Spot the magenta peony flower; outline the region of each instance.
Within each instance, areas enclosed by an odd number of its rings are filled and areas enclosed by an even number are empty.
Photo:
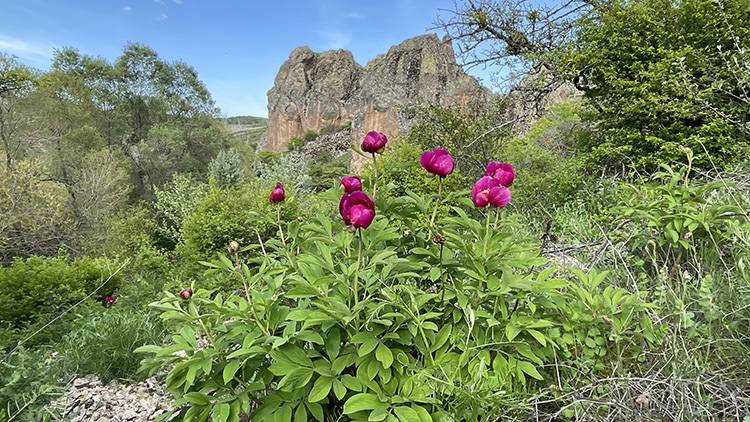
[[[488,205],[498,208],[503,208],[511,201],[511,193],[509,189],[501,184],[497,179],[489,176],[483,176],[474,185],[471,192],[472,199],[476,207],[485,207]]]
[[[357,176],[344,176],[341,180],[341,184],[343,187],[346,194],[351,193],[355,191],[362,191],[362,186],[361,179]]]
[[[490,161],[487,166],[484,176],[489,176],[497,179],[502,186],[509,187],[511,186],[516,176],[516,173],[512,165],[509,163],[494,161]]]
[[[365,193],[361,191],[356,191],[349,194],[344,194],[341,199],[339,207],[340,213],[345,224],[350,225],[356,228],[362,228],[367,229],[375,217],[375,205],[371,198]]]
[[[373,154],[380,152],[384,148],[388,141],[386,135],[380,132],[376,131],[369,131],[365,136],[362,142],[361,147],[362,151]]]
[[[285,198],[285,193],[283,185],[280,183],[276,183],[276,184],[275,188],[271,191],[270,196],[269,198],[272,203],[277,203],[283,201]]]
[[[114,294],[110,294],[104,297],[104,302],[105,306],[111,306],[115,304],[117,300]]]
[[[420,161],[421,165],[428,173],[440,176],[442,179],[452,173],[454,169],[454,161],[452,155],[445,149],[440,147],[430,151],[426,151],[421,154]]]
[[[180,298],[184,299],[182,300],[186,300],[188,299],[192,296],[193,292],[192,288],[188,288],[183,288],[179,293]]]

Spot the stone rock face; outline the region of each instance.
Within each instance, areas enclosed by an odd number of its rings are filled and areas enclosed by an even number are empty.
[[[268,93],[269,125],[264,149],[276,152],[286,151],[289,138],[302,136],[308,130],[320,131],[322,127],[351,123],[351,142],[359,142],[368,130],[379,130],[391,137],[410,128],[411,118],[404,110],[405,106],[436,104],[444,106],[462,106],[475,102],[484,102],[491,94],[473,78],[466,74],[456,62],[450,39],[441,40],[433,33],[409,39],[390,48],[388,52],[375,58],[363,68],[355,62],[350,52],[339,50],[316,53],[305,47],[296,48],[279,70],[273,87]]]

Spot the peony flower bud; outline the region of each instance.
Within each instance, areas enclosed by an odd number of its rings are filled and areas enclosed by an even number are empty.
[[[186,300],[192,297],[193,293],[193,292],[192,288],[188,287],[187,288],[183,288],[179,293],[180,298],[184,300]]]
[[[232,254],[236,253],[239,249],[239,243],[235,241],[232,241],[228,244],[227,249],[230,254]]]
[[[375,217],[375,206],[373,201],[368,195],[361,191],[356,191],[349,194],[344,194],[341,199],[339,207],[340,213],[345,224],[358,228],[362,228],[367,229]]]
[[[484,176],[475,183],[472,189],[471,194],[475,206],[482,208],[488,205],[498,208],[503,208],[511,201],[511,193],[509,189],[501,184],[497,179],[489,176]]]
[[[452,173],[454,169],[454,161],[452,156],[448,151],[443,148],[435,148],[437,149],[423,152],[420,158],[420,164],[428,173],[440,176],[442,179]]]
[[[362,191],[362,184],[360,178],[357,176],[344,176],[341,180],[341,184],[344,189],[345,193],[351,193],[355,191]]]
[[[376,131],[369,131],[365,136],[362,142],[361,147],[362,151],[373,154],[380,152],[386,145],[388,141],[386,135],[380,132]]]
[[[502,186],[509,187],[511,186],[516,176],[516,173],[512,165],[509,163],[494,161],[490,161],[487,166],[484,176],[489,176],[495,178]]]
[[[272,203],[277,203],[282,202],[285,198],[285,193],[283,185],[280,183],[276,183],[276,184],[275,188],[271,191],[269,198]]]

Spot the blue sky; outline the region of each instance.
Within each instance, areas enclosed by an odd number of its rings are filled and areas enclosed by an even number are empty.
[[[225,115],[251,114],[266,116],[266,91],[271,88],[276,71],[294,47],[306,44],[316,51],[337,48],[348,48],[361,65],[403,39],[426,32],[431,27],[439,8],[447,8],[453,4],[453,0],[385,0],[381,1],[307,0],[224,1],[192,0],[0,0],[0,51],[18,56],[26,64],[42,69],[47,69],[54,48],[71,45],[83,53],[115,59],[126,42],[139,42],[151,46],[166,60],[182,60],[195,67]]]

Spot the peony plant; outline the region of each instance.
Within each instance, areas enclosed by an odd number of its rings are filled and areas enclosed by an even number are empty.
[[[166,387],[177,396],[175,415],[185,420],[238,421],[243,417],[255,421],[413,421],[492,420],[502,413],[512,418],[505,396],[524,394],[528,386],[554,376],[545,366],[556,361],[558,339],[565,339],[567,351],[580,346],[567,331],[587,329],[584,321],[574,326],[566,325],[566,289],[573,282],[552,277],[553,269],[539,270],[544,263],[535,244],[518,238],[501,217],[479,222],[480,209],[453,208],[450,216],[433,221],[430,228],[407,234],[398,231],[386,213],[377,212],[374,201],[347,178],[339,208],[341,220],[321,215],[309,221],[289,221],[280,237],[266,243],[263,253],[243,262],[236,250],[204,264],[212,271],[224,272],[235,278],[239,292],[227,295],[195,286],[189,301],[167,291],[163,299],[152,304],[174,328],[169,344],[140,347],[138,351],[149,354],[141,368],[153,373],[167,368]],[[494,173],[480,179],[470,195],[477,207],[502,207],[510,202],[507,173]],[[409,218],[409,207],[422,207],[432,200],[411,197],[385,209],[403,211],[401,218]],[[450,175],[445,154],[442,158],[422,160],[427,170],[443,178]],[[628,311],[628,324],[621,324],[629,338],[640,338],[634,324],[641,309]]]

